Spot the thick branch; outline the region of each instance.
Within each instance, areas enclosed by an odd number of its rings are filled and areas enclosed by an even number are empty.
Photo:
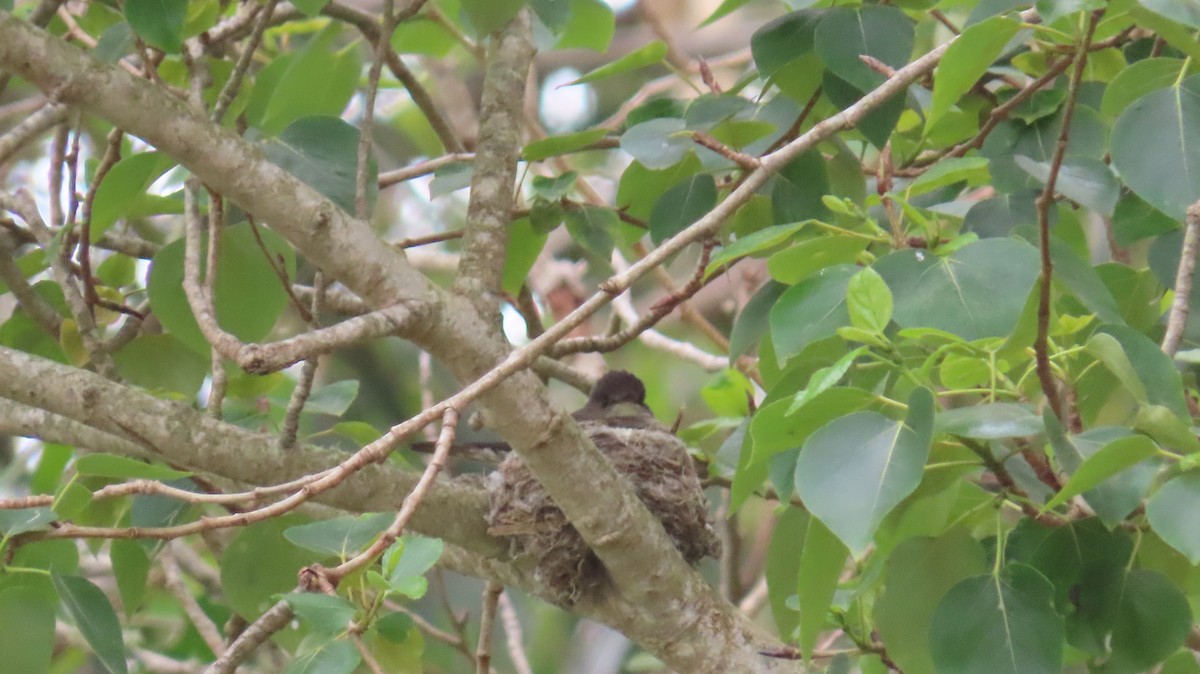
[[[499,295],[501,288],[517,165],[521,148],[521,124],[526,78],[533,55],[528,12],[523,11],[492,37],[480,108],[480,141],[475,155],[466,230],[454,290],[467,296],[475,306],[478,314],[499,327]]]

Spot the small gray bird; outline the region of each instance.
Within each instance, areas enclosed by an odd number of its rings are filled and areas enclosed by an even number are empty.
[[[709,520],[708,508],[695,465],[684,444],[665,426],[658,421],[645,403],[645,388],[641,380],[627,371],[610,371],[596,383],[586,404],[572,415],[591,440],[621,475],[628,479],[638,497],[659,520],[683,557],[693,565],[705,556],[718,556],[720,544]],[[489,479],[489,534],[512,538],[515,553],[532,555],[537,561],[538,575],[568,603],[574,602],[578,594],[605,576],[601,564],[517,453],[509,453]]]

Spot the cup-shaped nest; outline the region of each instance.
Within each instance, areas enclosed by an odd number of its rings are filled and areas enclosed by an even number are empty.
[[[618,472],[630,482],[636,494],[658,519],[684,558],[693,565],[706,556],[718,556],[720,544],[711,524],[703,491],[692,460],[682,442],[655,421],[640,428],[616,427],[597,421],[583,421],[581,426]],[[603,566],[520,457],[512,452],[489,478],[490,507],[489,530],[494,535],[510,537],[514,554],[527,554],[535,559],[538,578],[553,591],[559,603],[572,604],[582,593],[600,585],[607,578]]]

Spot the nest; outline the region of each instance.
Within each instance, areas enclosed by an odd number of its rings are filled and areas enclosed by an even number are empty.
[[[683,557],[693,565],[704,557],[719,555],[719,543],[709,519],[707,505],[693,462],[682,442],[653,419],[643,421],[638,428],[616,427],[600,421],[583,421],[581,426],[618,472],[630,481],[636,494],[661,523]],[[593,589],[606,580],[607,575],[601,563],[519,456],[512,452],[500,465],[489,481],[490,506],[489,533],[511,538],[514,553],[532,556],[536,563],[536,577],[553,591],[560,603],[571,604],[584,592]]]

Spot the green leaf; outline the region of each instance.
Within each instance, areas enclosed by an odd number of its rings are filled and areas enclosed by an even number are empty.
[[[1183,645],[1191,627],[1192,616],[1187,599],[1177,586],[1161,574],[1154,571],[1138,569],[1127,572],[1121,582],[1106,584],[1111,596],[1105,598],[1113,613],[1110,642],[1111,654],[1102,665],[1093,670],[1101,674],[1148,671]]]
[[[1042,507],[1044,511],[1057,507],[1073,497],[1098,486],[1110,477],[1144,460],[1156,456],[1160,449],[1154,441],[1144,435],[1130,435],[1111,442],[1084,460],[1060,491]]]
[[[296,656],[284,670],[282,674],[351,674],[360,663],[362,656],[351,642],[343,639],[331,641],[325,636],[317,634],[306,638],[299,649]]]
[[[814,517],[810,521],[805,533],[798,571],[797,596],[799,604],[799,634],[798,645],[803,653],[811,654],[819,636],[824,630],[829,609],[838,585],[839,578],[844,570],[848,550],[821,521]]]
[[[655,40],[613,61],[601,66],[589,72],[567,85],[573,85],[596,81],[659,63],[663,60],[667,52],[667,47],[665,43],[659,40]],[[479,0],[485,2],[490,0]]]
[[[730,337],[730,359],[731,365],[739,357],[750,351],[769,330],[769,312],[777,300],[788,287],[768,280],[743,307],[734,322]]]
[[[48,528],[49,524],[57,519],[57,515],[51,507],[37,507],[35,508],[7,509],[0,509],[0,537],[5,538],[15,536],[26,532],[42,530]]]
[[[526,3],[525,0],[460,0],[463,9],[469,18],[478,35],[483,36],[499,29],[512,20]]]
[[[510,223],[502,285],[504,291],[514,297],[518,295],[532,267],[546,242],[548,234],[536,230],[529,218],[521,218]]]
[[[1200,4],[1194,0],[1140,0],[1139,4],[1152,11],[1191,28],[1200,28]]]
[[[1200,172],[1190,168],[1200,164],[1200,76],[1192,76],[1173,87],[1152,92],[1136,100],[1126,108],[1114,126],[1111,141],[1111,152],[1113,164],[1127,186],[1157,209],[1181,222],[1184,218],[1187,207],[1200,197]]]
[[[1166,17],[1139,6],[1134,6],[1130,11],[1130,15],[1136,22],[1138,26],[1149,30],[1168,44],[1193,59],[1200,59],[1200,44],[1196,41],[1194,31],[1181,24]]]
[[[1039,434],[1043,431],[1043,420],[1026,405],[1013,403],[986,403],[967,407],[962,407],[941,412],[937,418],[937,428],[939,432],[979,439],[993,439],[1013,437],[1022,437]]]
[[[358,129],[338,117],[314,116],[298,119],[287,126],[278,137],[266,140],[263,149],[269,160],[295,176],[328,198],[349,214],[356,214],[356,181],[358,148],[360,136]],[[367,189],[366,193],[368,217],[373,207],[378,190],[377,167],[373,157],[368,163]]]
[[[283,537],[296,546],[319,553],[346,558],[352,556],[382,533],[393,521],[394,515],[387,513],[374,513],[357,516],[345,516],[291,527],[283,531]]]
[[[885,587],[875,606],[876,625],[889,654],[904,672],[935,672],[930,649],[930,625],[936,607],[944,595],[961,580],[985,570],[983,547],[961,528],[936,538],[916,538],[900,542],[887,558]]]
[[[1131,64],[1125,68],[1105,87],[1100,109],[1103,114],[1112,117],[1117,117],[1132,103],[1145,95],[1157,90],[1171,87],[1180,79],[1186,62],[1180,59],[1158,57],[1145,59]]]
[[[772,615],[780,635],[786,640],[790,639],[799,625],[799,610],[788,605],[788,598],[796,594],[800,563],[808,528],[812,520],[811,516],[801,508],[785,506],[779,514],[772,532],[765,562],[765,575],[768,587],[768,599]]]
[[[73,481],[67,481],[62,484],[56,493],[52,508],[59,519],[72,519],[91,503],[93,494],[91,490],[79,482]]]
[[[1094,313],[1100,320],[1113,323],[1122,323],[1123,319],[1117,302],[1096,271],[1087,260],[1082,258],[1067,244],[1056,236],[1051,237],[1051,257],[1054,268],[1054,281],[1061,283],[1090,311]]]
[[[144,195],[153,183],[177,163],[170,156],[159,152],[142,152],[124,158],[114,165],[97,188],[92,210],[91,233],[93,240],[99,239],[115,222],[129,214],[139,197]]]
[[[1133,365],[1125,353],[1117,339],[1106,333],[1096,333],[1087,341],[1087,350],[1109,369],[1129,392],[1137,402],[1144,404],[1148,403],[1148,396],[1140,378]]]
[[[793,285],[824,268],[833,266],[853,263],[866,248],[869,241],[863,238],[843,236],[821,236],[799,242],[772,255],[768,260],[768,271],[777,282]]]
[[[1179,228],[1180,223],[1172,219],[1143,200],[1131,191],[1121,198],[1116,205],[1112,220],[1113,233],[1118,245],[1127,247],[1140,240],[1158,236]]]
[[[1023,564],[1010,564],[998,575],[983,575],[966,578],[951,588],[934,611],[929,633],[931,654],[939,674],[1059,674],[1062,669],[1064,627],[1052,604],[1053,588],[1043,575]]]
[[[720,417],[731,418],[746,417],[749,413],[749,402],[754,394],[754,387],[748,378],[737,369],[727,368],[716,372],[700,391],[700,397],[713,412]]]
[[[969,340],[1009,335],[1041,270],[1037,251],[1027,243],[1013,239],[985,239],[967,245],[944,257],[934,255],[926,251],[909,249],[889,254],[873,266],[887,283],[897,301],[892,319],[903,327],[930,327],[949,332]],[[1004,288],[1004,293],[997,293],[995,288]]]
[[[805,153],[794,159],[778,173],[771,189],[772,212],[775,224],[801,222],[811,219],[827,221],[832,215],[821,198],[830,193],[830,184],[824,160],[820,152],[814,150]]]
[[[191,399],[199,391],[210,371],[210,362],[186,346],[171,334],[141,334],[112,355],[118,372],[130,383],[152,390],[163,390],[179,393]]]
[[[985,73],[1020,28],[1019,22],[1007,17],[996,16],[966,28],[960,37],[953,42],[940,62],[935,75],[932,102],[926,114],[926,135],[932,129],[961,97],[968,92]]]
[[[116,614],[104,593],[94,584],[82,577],[70,575],[61,575],[52,571],[51,577],[62,603],[73,618],[75,624],[102,664],[112,674],[123,674],[127,672],[122,634]]]
[[[151,561],[142,546],[137,541],[119,539],[111,541],[110,554],[114,574],[126,616],[132,616],[138,611],[146,592]]]
[[[311,18],[319,15],[321,10],[330,0],[300,0],[293,3],[304,15]]]
[[[618,215],[613,210],[596,206],[585,206],[567,211],[566,228],[575,242],[602,260],[608,260],[615,245],[614,232],[619,224]]]
[[[1172,547],[1184,555],[1193,565],[1200,564],[1200,473],[1192,472],[1175,477],[1165,483],[1147,502],[1146,511],[1150,525],[1159,536]]]
[[[781,365],[802,351],[804,347],[813,342],[835,334],[838,327],[849,325],[849,317],[846,307],[846,290],[850,279],[858,270],[849,264],[826,268],[791,287],[782,294],[770,312],[770,330],[777,357]]]
[[[704,27],[721,19],[747,4],[751,0],[723,0],[721,4],[700,23],[698,27]]]
[[[1159,471],[1159,461],[1143,461],[1114,474],[1096,486],[1087,490],[1083,495],[1087,502],[1106,526],[1115,527],[1140,505]],[[1066,457],[1059,457],[1060,463],[1071,472],[1078,472],[1081,466],[1110,444],[1119,442],[1125,444],[1123,439],[1134,435],[1127,427],[1096,427],[1072,437],[1070,441],[1071,447],[1076,448],[1079,460],[1072,459],[1069,463]],[[1056,445],[1055,452],[1058,457],[1060,452]]]
[[[282,72],[272,75],[279,78],[270,89],[270,98],[257,125],[268,135],[275,135],[295,121],[305,117],[326,116],[337,116],[341,114],[355,92],[362,65],[357,42],[338,50],[335,43],[343,24],[332,21],[324,30],[312,37],[300,52],[284,67]],[[252,102],[246,115],[253,123]]]
[[[846,82],[863,91],[869,91],[884,81],[885,76],[865,64],[859,56],[864,55],[870,56],[897,70],[906,65],[913,49],[914,33],[913,22],[898,8],[881,5],[865,5],[858,7],[837,7],[825,13],[815,31],[815,50],[832,73]]]
[[[608,135],[606,129],[597,128],[566,134],[548,137],[531,142],[522,149],[522,157],[525,161],[532,162],[541,161],[547,158],[577,151],[593,144]]]
[[[620,142],[622,149],[631,155],[644,166],[651,169],[665,169],[678,163],[690,152],[693,142],[688,134],[681,133],[685,128],[685,123],[682,119],[671,117],[650,119],[628,129],[622,136]]]
[[[833,365],[816,370],[809,379],[805,388],[795,394],[786,412],[786,416],[792,415],[818,395],[839,383],[853,364],[855,359],[867,351],[867,347],[859,347],[850,351],[838,359]]]
[[[746,256],[768,251],[784,243],[804,227],[804,223],[794,223],[790,224],[770,226],[748,235],[739,237],[723,247],[719,253],[713,257],[705,271],[706,278],[729,263]]]
[[[79,457],[76,462],[76,469],[79,474],[108,478],[131,479],[170,480],[191,476],[190,472],[178,470],[164,466],[150,464],[140,460],[122,456],[100,453],[91,453]]]
[[[751,38],[751,52],[760,74],[764,79],[770,78],[784,67],[812,50],[814,45],[814,38],[817,25],[824,14],[824,10],[802,10],[786,14],[760,27]]]
[[[0,591],[0,653],[4,654],[4,661],[0,668],[6,672],[36,674],[49,673],[55,642],[55,606],[42,593],[31,587],[15,586]]]
[[[188,5],[187,0],[127,0],[124,5],[125,16],[130,26],[146,43],[170,53],[180,52],[183,36],[183,27],[187,14]]]
[[[717,198],[716,182],[710,174],[698,174],[690,179],[672,187],[660,197],[651,213],[648,225],[652,242],[659,244],[682,231],[705,215],[715,206]]]
[[[1056,190],[1068,198],[1102,215],[1112,215],[1120,193],[1119,184],[1108,165],[1101,161],[1090,157],[1067,157],[1062,161],[1056,184]],[[1037,161],[1018,154],[1013,158],[1018,166],[1036,179],[1043,185],[1047,182],[1050,170],[1050,162]]]
[[[812,433],[836,419],[867,408],[874,402],[874,396],[861,389],[842,387],[834,387],[819,392],[793,411],[794,399],[775,400],[759,408],[751,419],[750,432],[753,439],[751,464],[764,463],[774,455],[787,450],[801,447]]]
[[[316,593],[292,593],[284,594],[281,599],[287,602],[297,616],[319,635],[334,636],[347,630],[356,613],[356,608],[345,599],[339,596]]]
[[[474,164],[470,162],[455,162],[440,167],[435,170],[433,177],[429,184],[429,197],[433,199],[469,187],[473,176]]]
[[[444,549],[444,543],[439,539],[416,536],[405,536],[388,550],[385,554],[383,562],[389,584],[395,592],[399,592],[413,599],[418,599],[425,594],[427,583],[423,576],[440,558]]]
[[[374,626],[380,636],[395,644],[403,643],[408,634],[414,628],[414,622],[412,618],[404,613],[397,611],[385,615],[375,622]]]
[[[342,416],[358,396],[360,384],[358,380],[343,380],[322,386],[314,391],[307,401],[305,407],[305,412],[319,413],[334,416]]]
[[[795,475],[796,491],[808,509],[842,540],[857,558],[864,553],[883,518],[919,485],[930,446],[911,428],[874,412],[858,412],[832,421],[808,437],[797,463]]]
[[[616,207],[623,209],[631,216],[639,218],[648,218],[653,207],[662,193],[672,186],[699,172],[701,165],[695,153],[687,153],[682,161],[665,170],[652,170],[637,161],[632,162],[621,175],[617,193]]]
[[[575,171],[567,171],[557,176],[535,176],[531,182],[531,187],[536,195],[544,200],[555,201],[565,197],[575,185],[578,175]]]
[[[601,0],[571,0],[569,20],[561,32],[561,36],[554,49],[589,49],[601,53],[606,52],[613,38],[616,23],[613,9],[606,3]],[[549,0],[554,3],[562,0]]]
[[[863,269],[852,276],[847,285],[847,308],[851,324],[860,329],[880,333],[884,331],[890,321],[893,310],[893,298],[890,290],[878,273],[869,267]]]
[[[1145,392],[1145,399],[1151,404],[1164,406],[1182,421],[1190,418],[1179,373],[1172,361],[1153,341],[1133,328],[1124,325],[1106,324],[1097,328],[1096,335],[1107,334],[1116,339],[1133,368]],[[1130,386],[1130,382],[1122,379],[1123,384]],[[1088,345],[1090,350],[1093,343],[1090,339]]]
[[[217,318],[220,326],[245,342],[255,342],[267,336],[288,303],[288,296],[271,264],[281,259],[287,278],[295,278],[295,253],[283,238],[271,230],[260,226],[259,233],[270,255],[270,261],[264,256],[249,225],[242,224],[226,228],[222,233],[215,302]],[[182,288],[184,241],[179,239],[163,247],[155,256],[151,264],[147,285],[152,311],[168,331],[190,348],[207,358],[210,353],[210,347],[197,326]]]
[[[458,43],[453,34],[443,25],[437,21],[420,16],[415,16],[401,23],[392,34],[390,44],[399,54],[423,54],[439,58],[447,57]],[[317,0],[324,3],[328,0]]]
[[[231,609],[249,620],[254,620],[274,604],[274,596],[288,592],[296,587],[296,574],[301,568],[325,557],[293,545],[284,538],[283,531],[304,520],[297,516],[287,516],[253,524],[241,530],[225,550],[220,562],[222,587]]]
[[[987,181],[989,177],[987,169],[989,162],[985,157],[968,157],[944,159],[931,166],[929,170],[924,173],[906,187],[904,192],[907,198],[911,198],[963,181],[967,181],[971,184],[979,184]],[[956,40],[955,44],[959,44],[960,40]]]

